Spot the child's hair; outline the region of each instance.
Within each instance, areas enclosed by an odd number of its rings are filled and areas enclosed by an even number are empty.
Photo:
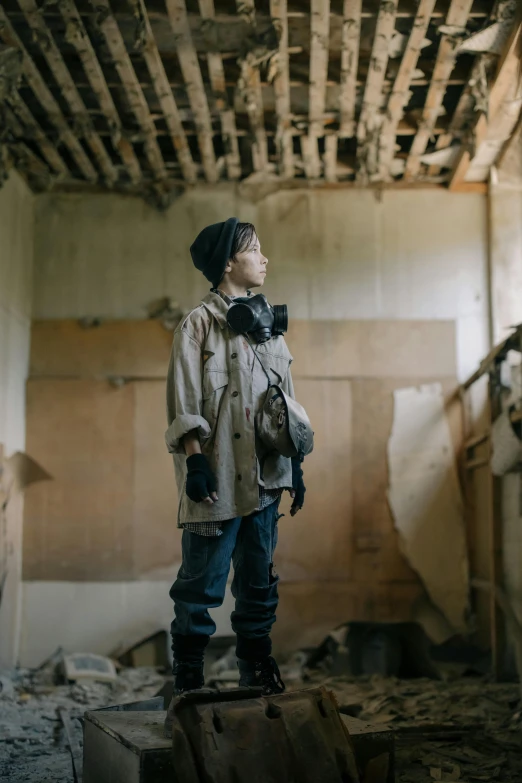
[[[252,223],[238,223],[235,232],[231,252],[231,258],[234,259],[238,253],[247,251],[254,248],[257,237],[256,229]]]

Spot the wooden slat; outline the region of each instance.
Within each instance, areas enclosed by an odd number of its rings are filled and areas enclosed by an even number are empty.
[[[229,105],[222,57],[220,53],[208,51],[207,62],[211,84],[216,106],[220,113],[220,117],[227,169],[227,175],[230,180],[238,180],[241,175],[241,165],[235,116],[233,108]],[[215,13],[214,0],[199,0],[200,13],[203,19],[215,20]]]
[[[486,181],[490,168],[495,162],[516,126],[522,107],[522,63],[520,57],[522,41],[522,24],[518,15],[504,52],[499,63],[496,76],[489,93],[489,117],[481,114],[474,127],[474,157],[464,148],[451,175],[450,189],[457,189],[464,183]]]
[[[132,0],[136,14],[142,24],[143,56],[146,62],[157,97],[159,101],[184,178],[190,183],[194,183],[197,179],[197,174],[179,112],[173,93],[170,87],[163,63],[157,47],[151,26],[149,17],[144,0]]]
[[[398,0],[381,0],[377,21],[370,62],[359,121],[357,127],[357,180],[363,184],[371,180],[377,174],[378,148],[378,142],[384,116],[379,109],[389,56],[389,48],[391,39],[394,32]]]
[[[132,110],[145,136],[145,150],[148,161],[155,176],[158,181],[167,179],[167,173],[156,136],[156,129],[145,98],[136,76],[122,36],[116,20],[112,13],[108,0],[89,0],[96,13],[103,12],[103,16],[98,26],[113,59],[114,65],[125,89],[126,95]]]
[[[22,70],[27,82],[41,105],[47,113],[49,121],[53,124],[59,133],[61,141],[66,145],[83,175],[89,182],[95,182],[98,178],[97,172],[74,134],[68,125],[58,105],[46,85],[42,77],[12,26],[3,8],[0,5],[0,36],[5,43],[18,49],[22,52],[23,56]]]
[[[111,137],[113,146],[120,156],[125,165],[131,182],[137,185],[141,180],[141,169],[137,158],[130,142],[121,135],[121,122],[101,67],[80,15],[73,0],[60,0],[58,6],[61,14],[69,30],[68,42],[73,45],[86,73],[90,87],[95,94],[101,109],[111,129]]]
[[[267,139],[264,124],[264,112],[259,65],[253,53],[248,52],[246,56],[240,60],[241,74],[238,85],[246,107],[254,140],[252,147],[253,166],[255,171],[268,171],[268,156]],[[247,24],[255,25],[255,5],[254,0],[236,0],[236,5],[238,12],[245,20]]]
[[[9,102],[18,120],[22,123],[25,137],[30,137],[39,147],[43,156],[58,177],[68,177],[70,173],[66,164],[53,144],[51,143],[17,91],[16,91],[9,97]]]
[[[390,165],[394,156],[397,128],[410,98],[410,88],[412,81],[412,76],[416,68],[423,42],[427,32],[431,16],[435,6],[436,0],[420,0],[416,16],[412,28],[388,102],[387,111],[380,138],[380,179],[390,179]]]
[[[355,133],[355,106],[360,37],[362,0],[344,0],[343,24],[342,29],[341,74],[340,105],[340,137],[352,137]]]
[[[310,141],[309,146],[308,165],[305,169],[308,178],[315,179],[321,176],[321,161],[318,148],[318,139],[324,136],[324,121],[326,94],[326,85],[328,65],[329,34],[330,24],[330,0],[311,0],[311,32],[310,55],[309,121],[309,133]]]
[[[456,38],[443,33],[440,42],[436,61],[421,120],[408,157],[404,177],[407,181],[413,179],[419,172],[421,165],[420,157],[424,152],[431,137],[441,109],[448,82],[455,63],[455,50],[458,44]],[[464,29],[474,0],[452,0],[446,20],[446,25],[453,27]]]
[[[277,70],[273,83],[275,94],[277,121],[276,143],[279,163],[279,174],[285,178],[292,178],[294,174],[293,147],[291,119],[291,107],[289,69],[288,40],[287,0],[270,0],[271,15],[278,29],[279,43],[276,66]]]
[[[328,182],[335,182],[337,179],[337,149],[338,141],[336,133],[325,136],[325,149],[324,160],[325,180]]]
[[[47,25],[34,0],[19,0],[19,4],[30,27],[33,31],[37,42],[63,96],[75,117],[75,121],[82,132],[105,178],[108,185],[113,185],[119,177],[103,142],[92,126],[92,122],[84,103],[66,66],[59,50]]]
[[[176,52],[183,75],[196,126],[198,141],[201,157],[207,180],[212,183],[218,182],[218,174],[213,144],[213,131],[209,109],[197,54],[193,43],[184,0],[166,0],[166,6],[172,30],[176,38]]]

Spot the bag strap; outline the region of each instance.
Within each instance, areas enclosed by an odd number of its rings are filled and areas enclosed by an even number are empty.
[[[259,356],[257,352],[250,341],[247,332],[244,335],[254,354],[261,366],[266,377],[268,381],[268,385],[267,388],[270,388],[273,384],[272,380],[269,375]]]

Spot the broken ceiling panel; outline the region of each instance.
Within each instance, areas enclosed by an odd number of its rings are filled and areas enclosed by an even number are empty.
[[[245,179],[256,173],[271,178],[323,181],[354,181],[358,170],[360,183],[407,179],[425,182],[439,166],[423,156],[450,145],[456,115],[477,105],[477,87],[469,86],[473,62],[459,53],[486,52],[496,60],[518,21],[513,18],[514,0],[493,4],[484,0],[356,0],[303,2],[279,0],[64,0],[59,3],[36,0],[7,0],[0,11],[0,80],[1,142],[33,189],[108,190],[140,194],[159,207],[166,207],[183,188],[199,183]],[[12,80],[12,61],[20,65],[21,78]]]

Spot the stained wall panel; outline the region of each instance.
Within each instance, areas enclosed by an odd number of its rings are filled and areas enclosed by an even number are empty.
[[[55,480],[36,485],[26,499],[25,512],[23,579],[56,579],[76,581],[101,580],[117,581],[135,577],[133,558],[134,392],[132,385],[115,388],[103,380],[30,380],[27,389],[27,452],[45,467]]]

